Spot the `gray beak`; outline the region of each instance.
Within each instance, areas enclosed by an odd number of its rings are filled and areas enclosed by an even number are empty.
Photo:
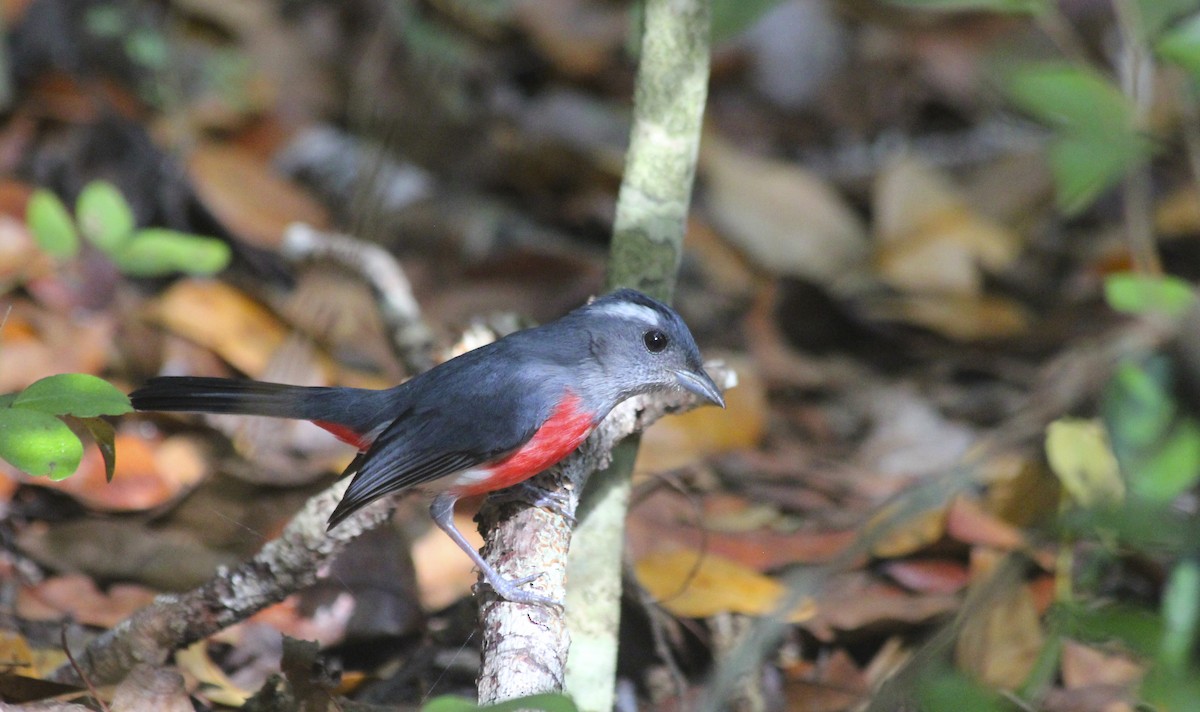
[[[722,408],[726,407],[725,401],[720,390],[706,372],[702,368],[694,371],[681,369],[673,371],[680,386],[686,390],[697,395]]]

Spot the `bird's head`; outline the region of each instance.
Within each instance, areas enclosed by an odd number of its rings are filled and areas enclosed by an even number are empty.
[[[632,289],[622,289],[595,300],[576,312],[589,334],[590,356],[598,362],[606,381],[619,387],[618,399],[652,391],[683,388],[723,408],[725,403],[722,393],[704,369],[699,350],[690,331],[678,313],[667,305]]]

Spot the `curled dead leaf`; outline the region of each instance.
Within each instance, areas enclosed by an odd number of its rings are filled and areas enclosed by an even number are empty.
[[[741,249],[755,262],[773,274],[793,276],[823,284],[837,282],[864,266],[868,249],[866,231],[861,221],[842,197],[823,181],[796,164],[757,156],[744,152],[710,131],[705,137],[700,156],[700,169],[708,185],[708,205],[714,223],[725,237]]]
[[[285,341],[288,331],[284,324],[270,311],[235,288],[218,281],[185,278],[175,283],[150,307],[149,316],[169,330],[213,351],[235,367],[252,377],[260,377],[266,371],[273,355]]]
[[[294,222],[303,222],[318,228],[328,227],[329,221],[328,212],[299,186],[275,172],[267,162],[245,149],[227,143],[207,142],[199,145],[189,157],[187,167],[189,177],[201,201],[231,232],[253,244],[266,248],[278,248],[286,226]]]
[[[724,557],[687,549],[677,549],[654,553],[639,560],[635,567],[639,581],[663,607],[678,616],[700,618],[731,612],[749,615],[764,615],[776,609],[786,589],[777,580]],[[812,603],[804,603],[789,615],[789,621],[800,622],[814,615]]]
[[[880,173],[875,191],[875,232],[877,236],[876,268],[882,280],[905,293],[966,295],[979,296],[982,291],[983,273],[1003,270],[1015,260],[1021,249],[1021,240],[1018,235],[972,209],[947,178],[915,156],[907,153],[890,161]]]

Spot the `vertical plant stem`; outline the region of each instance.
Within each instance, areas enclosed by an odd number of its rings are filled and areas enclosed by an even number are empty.
[[[1140,132],[1146,129],[1153,98],[1154,70],[1153,58],[1143,39],[1139,11],[1135,0],[1114,0],[1114,7],[1122,40],[1122,45],[1119,66],[1122,89],[1134,106],[1133,129]],[[1138,161],[1126,174],[1123,187],[1124,207],[1127,235],[1135,270],[1148,274],[1162,274],[1162,266],[1157,250],[1152,219],[1152,188],[1149,161]]]
[[[617,205],[611,249],[608,287],[633,287],[666,301],[672,296],[682,253],[682,243],[695,173],[709,73],[710,51],[710,0],[645,0],[631,139]],[[624,521],[629,500],[630,478],[638,444],[631,438],[614,449],[612,466],[592,478],[568,559],[567,622],[573,643],[567,666],[566,688],[583,710],[611,710],[613,705],[621,584]]]

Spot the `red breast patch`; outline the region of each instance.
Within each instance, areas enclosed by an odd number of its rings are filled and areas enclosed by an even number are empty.
[[[593,428],[593,416],[581,408],[581,398],[567,390],[563,399],[551,415],[524,445],[504,458],[476,470],[473,475],[455,483],[457,493],[463,496],[485,493],[511,486],[527,479],[560,461],[577,448],[586,438]],[[486,477],[478,477],[479,470],[487,471]]]

